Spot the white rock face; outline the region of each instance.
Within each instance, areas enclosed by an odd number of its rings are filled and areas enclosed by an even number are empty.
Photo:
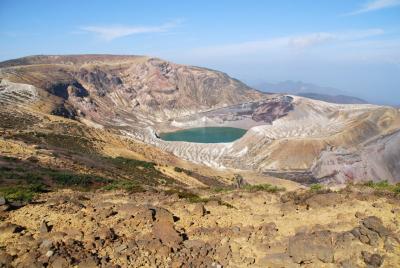
[[[0,85],[0,104],[8,104],[6,103],[15,104],[20,104],[28,102],[38,100],[38,91],[34,86],[26,84],[18,83],[13,83],[5,79],[2,79]]]
[[[399,134],[386,134],[399,127],[399,112],[395,109],[370,105],[345,105],[331,104],[299,97],[294,98],[294,109],[284,116],[268,124],[251,127],[244,136],[235,142],[218,144],[203,144],[183,142],[168,142],[158,139],[155,134],[145,135],[145,142],[153,144],[182,158],[195,162],[219,168],[228,167],[244,169],[255,169],[263,172],[274,171],[290,172],[302,170],[311,171],[315,178],[331,183],[343,183],[347,181],[360,181],[385,179],[393,182],[400,181],[399,151]],[[192,121],[187,126],[195,126]]]

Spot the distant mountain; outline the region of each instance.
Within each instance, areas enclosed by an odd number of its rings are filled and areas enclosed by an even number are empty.
[[[283,93],[301,96],[317,100],[320,100],[333,103],[348,104],[364,104],[368,102],[364,100],[356,97],[345,95],[344,91],[331,87],[326,87],[313,84],[309,83],[305,83],[300,81],[293,81],[290,80],[277,83],[263,83],[253,86],[257,89],[266,92]]]
[[[344,95],[335,95],[335,96],[323,94],[313,93],[299,93],[298,96],[306,97],[311,99],[324,101],[326,102],[342,104],[364,104],[368,103],[368,102],[362,99],[356,97]]]
[[[305,83],[301,81],[296,81],[289,80],[276,83],[267,83],[269,82],[259,84],[254,86],[257,89],[268,92],[286,93],[289,94],[297,95],[301,93],[314,93],[330,95],[343,95],[346,93],[336,88],[330,87],[326,87],[313,84],[309,83]]]

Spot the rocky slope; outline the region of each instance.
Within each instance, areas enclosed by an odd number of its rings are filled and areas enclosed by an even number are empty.
[[[17,210],[0,212],[4,220],[0,225],[0,264],[4,267],[269,267],[273,268],[284,267],[396,267],[400,263],[399,200],[389,196],[381,196],[364,189],[349,189],[341,192],[320,192],[300,191],[285,193],[251,192],[241,190],[219,193],[201,192],[209,198],[196,204],[178,196],[162,193],[129,193],[118,191],[79,192],[66,190],[41,195],[34,203]]]

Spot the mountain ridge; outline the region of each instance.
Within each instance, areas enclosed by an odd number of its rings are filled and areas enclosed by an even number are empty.
[[[1,87],[0,92],[0,102],[19,111],[28,108],[37,112],[62,116],[76,120],[88,126],[114,131],[121,137],[143,142],[191,162],[219,169],[230,169],[249,170],[292,178],[291,172],[304,172],[302,183],[325,180],[322,171],[311,174],[314,163],[320,160],[325,151],[345,149],[356,153],[349,161],[355,159],[368,140],[378,139],[379,145],[372,148],[385,148],[374,152],[378,155],[386,155],[391,159],[397,159],[397,152],[389,152],[379,139],[400,127],[400,117],[398,109],[366,104],[334,104],[302,97],[279,94],[268,94],[257,91],[224,73],[204,68],[181,65],[155,58],[133,56],[85,55],[81,56],[44,56],[28,58],[28,63],[45,63],[0,68]],[[231,143],[221,144],[201,144],[182,142],[166,142],[159,139],[157,133],[201,126],[220,126],[244,128],[249,131],[241,138]],[[369,176],[361,176],[360,166],[352,166],[355,181],[380,180],[372,174],[385,174],[385,178],[391,182],[399,181],[397,168],[386,174],[385,162],[377,166],[362,160]],[[326,183],[344,183],[341,172],[330,178]],[[322,169],[329,169],[323,160]]]
[[[279,93],[290,94],[328,102],[342,104],[364,104],[368,103],[368,102],[360,98],[347,95],[346,93],[338,89],[331,87],[326,87],[300,81],[287,80],[282,82],[276,83],[263,83],[253,86],[256,88],[264,92],[275,92]]]

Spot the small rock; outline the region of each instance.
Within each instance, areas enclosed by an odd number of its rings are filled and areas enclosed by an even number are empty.
[[[356,263],[352,260],[350,259],[346,259],[348,260],[344,260],[340,262],[340,267],[343,268],[353,268],[358,267]]]
[[[288,268],[292,268],[299,267],[299,265],[292,262],[292,259],[285,253],[272,253],[274,254],[269,254],[262,258],[260,262],[263,266],[264,267],[279,268],[283,267]]]
[[[377,254],[372,254],[368,252],[364,251],[362,251],[362,256],[364,261],[368,266],[368,267],[372,268],[376,268],[380,267],[383,263],[383,258],[381,255]]]
[[[21,226],[7,222],[0,226],[0,234],[7,234],[18,233],[22,232],[25,228]]]
[[[199,240],[185,240],[187,241],[183,241],[185,242],[183,243],[185,247],[190,249],[195,248],[201,248],[205,243],[203,241]]]
[[[259,229],[262,235],[268,237],[276,235],[276,234],[278,231],[278,229],[275,223],[273,222],[268,222],[270,223],[266,223],[262,225],[261,225]]]
[[[244,259],[244,263],[248,265],[251,265],[255,263],[255,258],[251,257],[247,257]]]
[[[125,244],[123,244],[115,248],[115,251],[119,253],[120,253],[128,248],[129,247]]]
[[[96,261],[91,258],[87,258],[85,259],[79,263],[78,267],[81,268],[97,268],[98,266],[96,262]]]
[[[355,213],[355,217],[359,219],[364,218],[366,217],[365,213],[363,213],[358,211]]]
[[[46,252],[46,257],[50,257],[53,256],[54,252],[55,251],[50,250]]]
[[[222,265],[218,263],[213,262],[211,265],[212,268],[222,268]]]
[[[68,261],[64,258],[60,256],[57,256],[52,263],[51,267],[56,268],[66,268],[70,267]]]
[[[388,238],[387,236],[384,242],[384,248],[387,252],[391,252],[391,253],[395,252],[395,250],[399,243],[392,237],[388,236]]]
[[[0,253],[0,267],[12,267],[12,265],[11,265],[13,260],[12,256],[8,254],[3,250],[1,250]]]
[[[400,214],[400,208],[393,208],[392,210],[391,208],[391,213],[396,214]]]
[[[0,206],[7,204],[6,203],[6,201],[4,197],[2,196],[0,196]]]
[[[46,233],[50,232],[50,227],[47,223],[47,222],[43,220],[41,224],[39,229],[40,233]]]
[[[199,203],[197,203],[194,208],[192,212],[193,214],[193,215],[197,216],[202,217],[206,214],[206,210],[203,204]]]
[[[117,237],[117,236],[112,228],[102,227],[98,232],[98,237],[104,240],[110,240],[112,241],[116,239]]]
[[[52,241],[48,239],[44,239],[40,245],[40,248],[43,249],[49,249],[53,247],[53,245]]]

